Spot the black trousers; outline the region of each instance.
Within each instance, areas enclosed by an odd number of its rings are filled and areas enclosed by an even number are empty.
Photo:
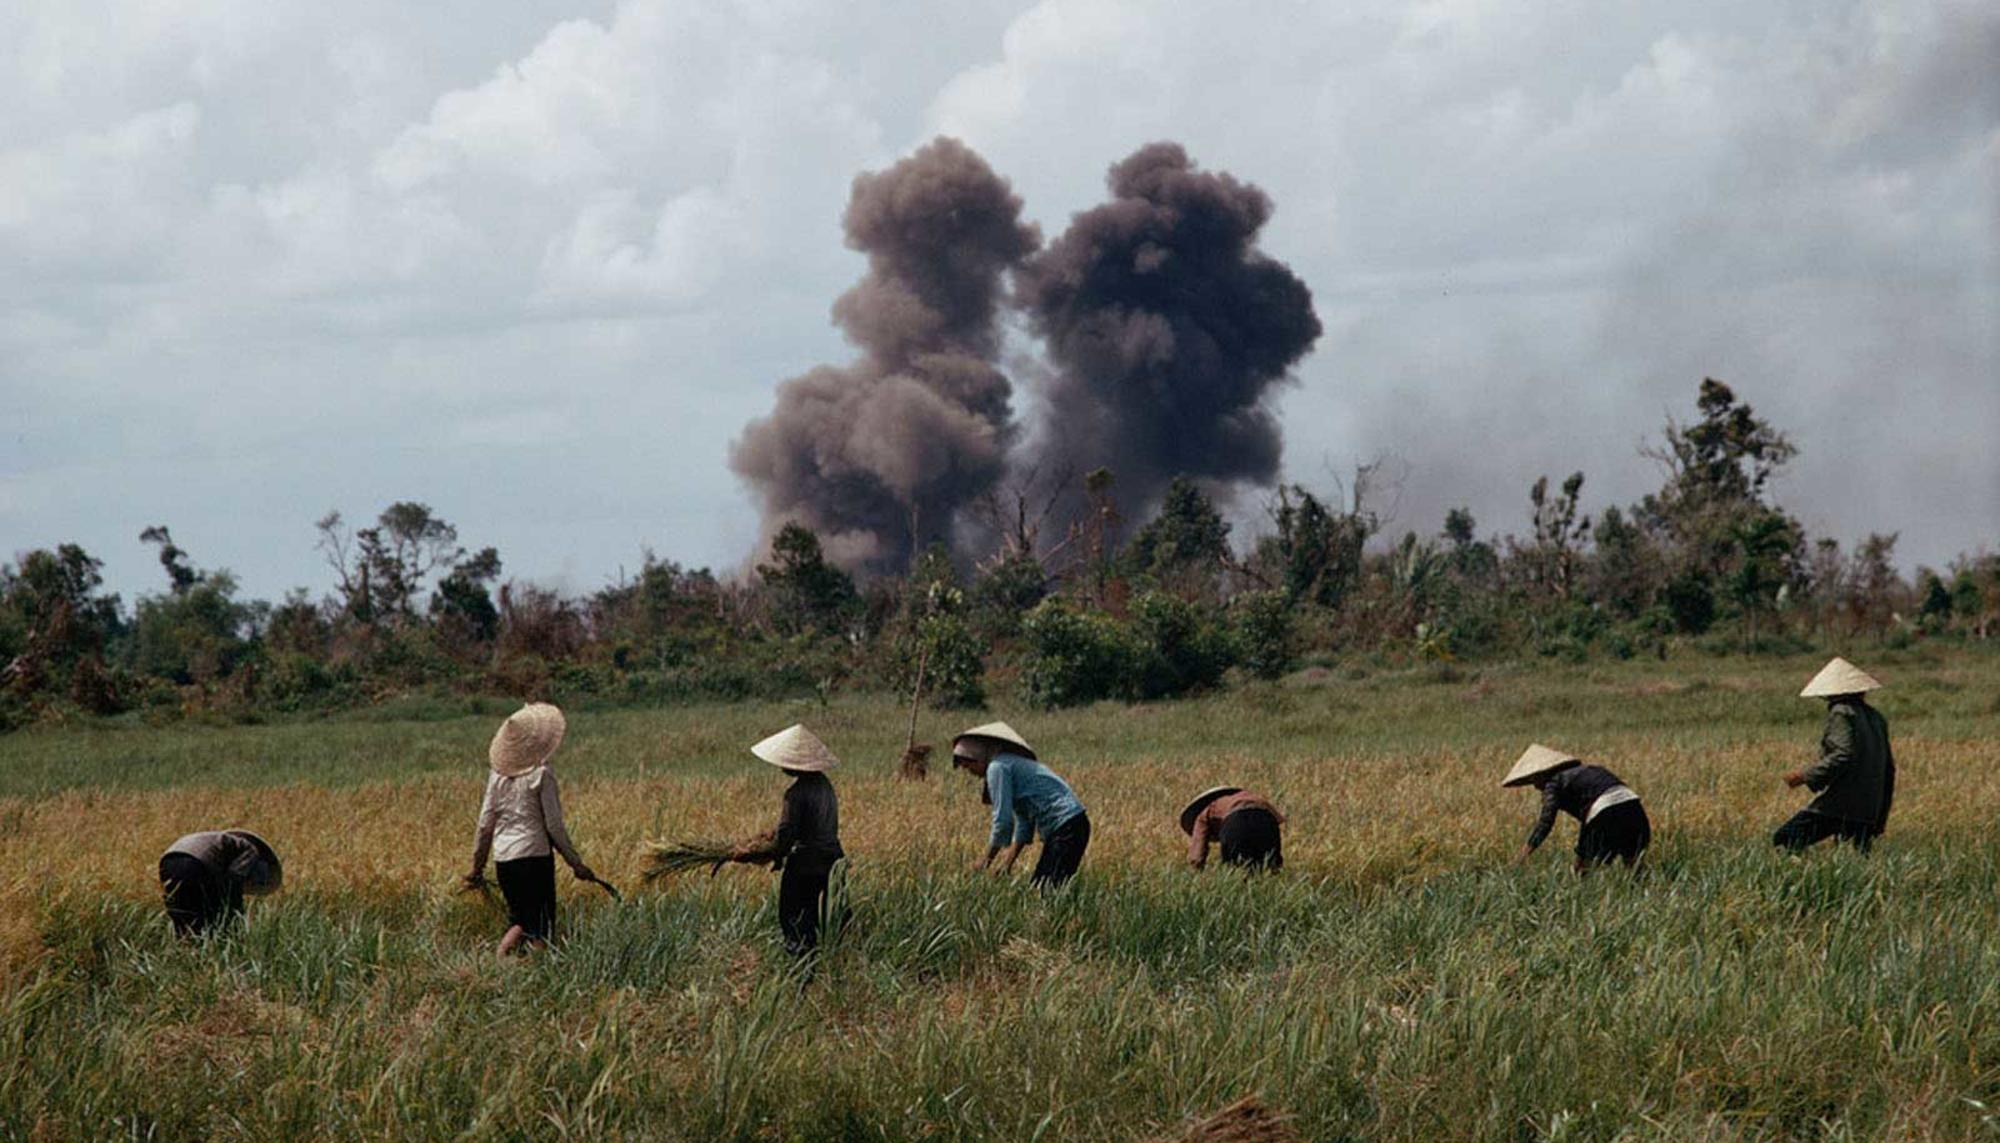
[[[198,859],[186,854],[170,853],[160,858],[159,871],[165,907],[177,937],[190,938],[232,919],[243,912],[243,886],[239,879],[213,869]]]
[[[1248,807],[1233,812],[1224,818],[1218,831],[1221,859],[1224,863],[1259,869],[1277,870],[1283,867],[1281,824],[1276,815],[1262,808]]]
[[[818,947],[822,925],[826,913],[829,879],[833,864],[822,860],[792,859],[787,862],[781,876],[779,891],[779,919],[786,950],[797,957],[807,955]]]
[[[1640,801],[1629,801],[1605,809],[1584,825],[1580,831],[1575,851],[1579,861],[1588,864],[1603,864],[1615,859],[1622,860],[1628,865],[1635,863],[1650,844],[1650,822]]]
[[[1777,829],[1771,839],[1774,846],[1794,852],[1801,851],[1831,837],[1850,843],[1859,851],[1865,853],[1871,849],[1875,834],[1874,828],[1868,823],[1853,821],[1803,809]]]
[[[1061,885],[1075,875],[1089,843],[1091,828],[1087,813],[1079,813],[1045,836],[1039,857],[1031,878],[1031,884],[1041,887],[1051,888]]]
[[[496,877],[507,905],[510,924],[521,927],[527,937],[545,941],[553,934],[556,917],[556,898],[554,860],[552,853],[496,862]]]

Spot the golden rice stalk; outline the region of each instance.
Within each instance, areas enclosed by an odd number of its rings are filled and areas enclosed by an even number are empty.
[[[767,833],[743,843],[703,840],[665,842],[661,841],[650,842],[645,846],[643,876],[649,882],[675,874],[706,867],[712,874],[728,863],[765,864],[775,861],[777,857],[775,836]]]

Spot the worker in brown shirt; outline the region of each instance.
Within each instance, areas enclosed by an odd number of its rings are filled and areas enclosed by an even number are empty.
[[[1210,845],[1220,843],[1222,862],[1253,869],[1276,870],[1283,866],[1281,827],[1285,818],[1267,798],[1235,786],[1219,786],[1201,793],[1182,810],[1179,825],[1189,836],[1188,862],[1195,870],[1205,868]]]

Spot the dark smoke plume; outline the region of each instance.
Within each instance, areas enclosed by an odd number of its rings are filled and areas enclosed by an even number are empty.
[[[1054,371],[1044,385],[1047,419],[1036,448],[1046,467],[1109,468],[1115,477],[1114,499],[1127,516],[1156,502],[1172,476],[1184,475],[1225,487],[1237,483],[1269,485],[1278,477],[1282,439],[1269,399],[1322,332],[1308,288],[1287,266],[1260,253],[1255,242],[1273,207],[1265,192],[1228,175],[1199,171],[1178,144],[1155,142],[1112,167],[1107,180],[1113,201],[1076,215],[1066,232],[1018,273],[1018,297],[1047,346]]]
[[[831,559],[860,571],[889,571],[905,566],[917,546],[952,538],[960,509],[992,487],[1003,471],[1013,435],[1010,382],[994,365],[999,343],[996,320],[1005,273],[1039,246],[1039,232],[1020,220],[1022,202],[976,153],[955,139],[939,138],[885,171],[857,176],[843,220],[849,246],[868,254],[869,272],[833,305],[833,318],[863,353],[846,367],[822,366],[781,384],[774,413],[749,425],[732,450],[731,465],[761,496],[766,536],[793,520],[819,532]]]

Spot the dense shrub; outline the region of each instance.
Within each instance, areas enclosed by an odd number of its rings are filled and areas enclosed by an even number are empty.
[[[1295,608],[1283,591],[1261,591],[1238,596],[1231,604],[1236,640],[1242,666],[1255,677],[1269,679],[1281,677],[1291,669],[1297,658]]]
[[[1049,708],[1083,704],[1107,698],[1124,697],[1132,694],[1134,669],[1142,654],[1130,632],[1114,618],[1101,612],[1080,612],[1061,600],[1053,598],[1035,607],[1022,622],[1026,645],[1021,677],[1024,696],[1032,705]]]
[[[1230,633],[1211,609],[1159,591],[1139,595],[1132,605],[1132,628],[1139,654],[1134,697],[1149,699],[1173,697],[1216,686],[1237,657]]]

